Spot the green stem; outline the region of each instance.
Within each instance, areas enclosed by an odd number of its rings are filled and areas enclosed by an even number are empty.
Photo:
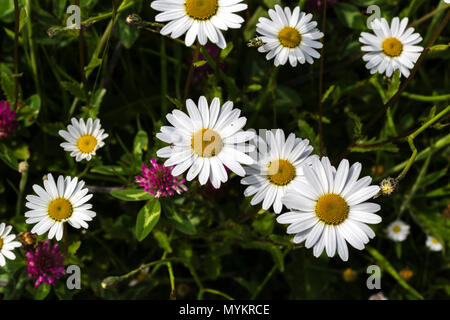
[[[257,288],[250,298],[250,300],[255,300],[267,283],[271,278],[275,272],[278,268],[278,265],[274,265],[267,275],[266,276],[263,281]],[[283,253],[283,259],[289,253],[291,249],[287,247]]]
[[[76,176],[79,178],[81,178],[87,173],[91,166],[91,161],[88,161],[86,165],[84,170],[78,175]]]
[[[443,110],[438,114],[424,124],[418,129],[410,135],[407,138],[408,143],[412,152],[412,154],[405,167],[396,179],[401,180],[406,174],[407,173],[414,162],[416,158],[417,154],[417,150],[414,144],[413,140],[421,133],[439,119],[450,111],[450,105]]]
[[[327,1],[323,1],[322,24],[322,32],[324,36],[321,40],[323,45],[321,49],[320,64],[319,78],[318,97],[319,120],[319,154],[321,158],[323,155],[323,122],[322,124],[323,108],[322,98],[323,90],[323,84],[324,62],[324,47],[325,49],[324,43],[325,43],[324,39],[325,37],[326,23]]]
[[[30,58],[31,67],[33,75],[33,79],[35,84],[36,90],[41,98],[42,101],[42,97],[43,99],[41,92],[40,83],[38,77],[38,75],[36,59],[34,43],[32,35],[31,10],[31,1],[30,0],[26,0],[25,2],[25,6],[27,11],[29,21],[27,24],[27,35],[29,48]]]
[[[194,57],[189,69],[188,75],[184,90],[184,94],[182,104],[185,105],[187,98],[188,100],[190,87],[193,77],[194,71],[194,63],[197,62],[200,51],[200,44],[198,41],[196,47],[194,54]],[[163,98],[165,99],[165,95]]]
[[[430,161],[432,154],[431,152],[427,157],[421,169],[417,178],[410,191],[406,196],[405,194],[405,198],[402,204],[398,213],[398,219],[400,219],[402,214],[409,205],[411,201],[419,187],[421,182],[427,171]]]
[[[206,292],[214,294],[222,297],[226,299],[231,301],[232,300],[236,300],[227,294],[217,290],[208,288],[204,288],[201,290],[202,294],[201,293],[200,298],[203,298],[203,293]]]
[[[19,185],[18,196],[16,206],[16,216],[19,216],[21,211],[22,205],[22,201],[23,195],[26,185],[28,177],[28,168],[25,168],[21,173],[21,177]],[[25,160],[25,166],[28,166],[27,162]]]
[[[167,114],[168,102],[166,97],[167,93],[168,82],[167,71],[167,60],[166,49],[165,38],[163,37],[162,36],[161,41],[160,57],[161,75],[161,92],[162,90],[161,99],[161,108],[162,114]]]
[[[417,25],[427,20],[437,14],[446,9],[450,6],[450,4],[446,4],[446,5],[441,6],[420,18],[408,25],[407,28],[416,26]]]
[[[15,91],[14,110],[17,110],[18,105],[19,89],[19,82],[18,77],[19,69],[18,64],[19,66],[18,46],[19,46],[18,42],[19,38],[19,32],[20,16],[18,0],[14,0],[15,21],[14,28],[14,63]]]
[[[430,102],[443,101],[450,100],[450,94],[441,95],[433,96],[426,96],[412,93],[404,92],[401,95],[412,100],[414,100],[426,102]]]
[[[165,264],[169,262],[181,262],[181,260],[177,258],[166,258],[168,259],[163,259],[144,264],[137,268],[123,275],[119,276],[112,276],[107,278],[103,280],[102,285],[105,288],[109,287],[117,283],[127,279],[131,277],[145,269],[152,266],[160,264]]]

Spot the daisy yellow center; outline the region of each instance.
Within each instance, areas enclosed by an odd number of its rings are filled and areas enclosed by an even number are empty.
[[[317,216],[320,220],[326,224],[331,225],[337,225],[343,222],[348,217],[349,209],[347,202],[339,195],[334,193],[330,193],[322,196],[318,199],[315,208],[315,212]]]
[[[191,139],[191,147],[194,152],[198,155],[202,157],[212,157],[216,155],[220,152],[223,147],[223,142],[219,134],[211,129],[206,129],[204,128],[194,133]]]
[[[382,43],[383,52],[387,55],[391,57],[395,57],[400,56],[403,50],[403,45],[401,41],[394,37],[392,37],[384,40]]]
[[[0,236],[0,251],[2,249],[3,245],[3,240]]]
[[[282,46],[289,48],[294,48],[298,46],[301,42],[302,37],[301,36],[300,32],[295,28],[293,27],[287,26],[280,30],[280,31],[278,35],[279,40]]]
[[[392,230],[394,233],[399,233],[401,231],[401,227],[397,225],[395,225]]]
[[[82,153],[89,153],[93,152],[98,143],[96,138],[94,136],[90,135],[84,135],[80,137],[77,142],[77,145],[79,149]]]
[[[186,0],[185,6],[187,15],[192,18],[198,20],[207,20],[216,14],[218,9],[218,0]]]
[[[295,168],[289,161],[281,159],[273,161],[268,165],[268,175],[270,182],[274,184],[279,186],[283,186],[288,184],[296,177],[296,172]]]
[[[66,199],[62,198],[57,198],[53,200],[49,203],[48,209],[48,213],[49,217],[58,222],[71,217],[73,213],[73,207],[70,201]]]
[[[432,238],[432,243],[435,244],[439,244],[439,242],[436,238]]]

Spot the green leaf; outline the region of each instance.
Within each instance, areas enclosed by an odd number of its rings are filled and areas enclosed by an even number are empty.
[[[353,29],[360,30],[365,29],[365,25],[363,16],[358,8],[354,5],[343,2],[338,2],[333,7],[335,12],[339,20],[346,26]]]
[[[178,108],[181,109],[183,109],[183,105],[178,99],[170,97],[171,96],[166,95],[166,98],[173,104]]]
[[[353,130],[353,137],[358,137],[361,135],[362,129],[362,123],[360,117],[354,113],[350,111],[346,108],[345,111],[346,113],[353,122],[354,123]]]
[[[134,27],[131,27],[125,23],[124,19],[120,19],[118,25],[119,36],[119,40],[127,49],[131,48],[139,36],[139,29]]]
[[[392,79],[387,91],[386,97],[387,101],[384,102],[386,102],[393,97],[398,90],[400,86],[401,83],[400,78],[400,71],[398,70],[396,70],[392,76]]]
[[[141,157],[143,153],[143,151],[146,151],[148,147],[148,137],[147,133],[143,130],[139,130],[134,139],[133,152],[135,155]]]
[[[220,55],[220,59],[223,60],[229,55],[232,50],[233,50],[234,46],[232,42],[229,42],[226,47],[225,49],[221,50]]]
[[[102,59],[95,57],[93,57],[90,61],[88,65],[84,67],[84,70],[86,74],[88,74],[92,72],[95,68],[99,67],[102,63]]]
[[[47,297],[51,290],[52,286],[48,284],[45,283],[41,283],[37,289],[34,298],[36,300],[43,300]]]
[[[179,213],[176,209],[171,206],[173,205],[166,205],[164,206],[165,212],[165,216],[174,227],[178,230],[186,234],[191,235],[195,235],[197,232],[195,227],[188,218],[184,215]]]
[[[172,253],[173,251],[170,245],[170,241],[167,235],[163,232],[159,230],[155,230],[153,234],[159,245],[162,249],[168,253]]]
[[[31,96],[25,101],[25,106],[19,109],[17,113],[17,120],[20,121],[24,121],[25,126],[29,126],[33,124],[36,120],[39,114],[41,106],[41,100],[39,95],[36,94]]]
[[[309,140],[311,145],[316,149],[320,148],[319,147],[319,138],[316,134],[313,128],[304,120],[300,119],[299,121],[298,119],[298,128],[299,126],[300,136],[301,136]]]
[[[7,74],[6,72],[2,72],[1,75],[1,86],[2,90],[8,101],[14,101],[15,99],[15,81],[11,74]]]
[[[102,88],[97,90],[96,90],[94,94],[91,96],[89,108],[85,107],[83,108],[88,117],[96,118],[99,112],[100,106],[103,99],[106,93],[106,89]]]
[[[68,253],[71,255],[75,255],[78,250],[79,249],[81,245],[81,241],[76,241],[72,243],[71,243],[68,248]]]
[[[71,94],[82,101],[86,101],[86,98],[83,90],[80,84],[76,82],[68,81],[63,81],[60,83],[63,88]]]
[[[200,60],[195,62],[194,61],[193,66],[197,68],[202,66],[206,64],[208,62],[205,60]]]
[[[367,247],[368,252],[374,257],[380,267],[381,268],[388,272],[399,284],[416,298],[423,300],[423,296],[419,293],[407,283],[403,280],[397,272],[385,257],[379,252],[375,249],[371,247]]]
[[[255,230],[256,231],[262,235],[266,236],[272,234],[274,226],[274,217],[270,214],[259,214],[252,223],[252,226]]]
[[[25,9],[26,8],[21,8],[19,18],[19,33],[21,32],[24,26],[25,26],[29,19],[28,18],[27,13]]]
[[[264,250],[270,253],[271,254],[274,261],[278,268],[283,272],[284,270],[284,258],[283,254],[278,246],[267,242],[251,241],[246,243],[245,242],[241,243],[242,248],[253,249],[257,249]]]
[[[245,91],[248,92],[253,92],[260,91],[262,89],[262,85],[258,84],[252,84],[248,86]]]
[[[136,236],[138,241],[141,241],[145,239],[157,223],[159,220],[161,212],[161,207],[160,203],[158,199],[153,199],[148,201],[144,207],[139,211],[136,222]]]
[[[140,201],[149,200],[153,198],[153,196],[147,192],[141,189],[124,189],[120,190],[112,190],[110,194],[114,197],[121,200],[126,201]]]
[[[13,151],[8,148],[5,144],[1,143],[0,144],[0,159],[6,164],[13,169],[17,171],[18,169],[18,161],[16,157],[14,156]]]
[[[115,176],[120,175],[124,175],[125,173],[123,168],[119,166],[107,165],[98,165],[100,166],[96,166],[90,170],[90,172],[95,173],[99,173],[99,174]]]
[[[335,89],[335,85],[331,85],[323,95],[322,98],[322,103],[326,101],[326,100],[334,90]]]

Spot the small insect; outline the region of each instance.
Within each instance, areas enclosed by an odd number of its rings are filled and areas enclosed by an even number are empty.
[[[34,247],[35,243],[36,243],[37,235],[30,232],[22,232],[18,234],[18,240],[21,242],[25,249],[31,248]]]

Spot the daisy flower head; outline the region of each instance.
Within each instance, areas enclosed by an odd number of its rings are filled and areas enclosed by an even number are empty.
[[[88,229],[87,221],[91,221],[97,214],[91,210],[93,205],[86,203],[92,198],[92,194],[88,194],[88,189],[84,187],[85,183],[77,178],[59,176],[56,183],[51,174],[48,174],[47,179],[43,182],[44,188],[36,184],[32,187],[37,195],[28,195],[26,198],[27,202],[25,207],[32,209],[24,213],[27,218],[26,223],[31,224],[35,224],[30,232],[41,235],[48,231],[48,239],[55,237],[57,241],[61,240],[63,236],[63,226],[66,222],[76,229],[83,228]]]
[[[16,237],[14,234],[10,234],[11,230],[12,230],[12,226],[8,226],[7,227],[5,223],[1,223],[0,226],[0,267],[5,266],[6,262],[5,258],[11,260],[15,260],[16,257],[12,250],[16,248],[21,246],[20,242],[14,241]]]
[[[253,165],[246,167],[246,172],[247,176],[240,181],[244,185],[248,185],[244,192],[245,197],[253,196],[250,205],[256,205],[262,201],[262,209],[267,210],[273,206],[273,210],[277,214],[281,212],[283,206],[281,200],[288,190],[292,189],[296,183],[303,180],[303,167],[311,163],[313,156],[309,156],[313,150],[313,147],[309,145],[309,140],[297,138],[292,132],[286,139],[283,129],[277,129],[273,131],[268,130],[259,135],[257,139],[258,154]]]
[[[426,245],[431,251],[441,251],[443,248],[442,244],[440,243],[438,239],[432,236],[427,236]]]
[[[226,182],[229,178],[225,166],[239,176],[245,176],[245,171],[241,164],[252,165],[253,159],[245,153],[252,152],[252,146],[245,143],[255,137],[254,131],[242,131],[248,119],[239,116],[241,112],[238,108],[233,109],[233,103],[228,101],[221,106],[219,98],[214,98],[209,106],[205,97],[201,96],[198,101],[198,106],[190,99],[186,100],[187,114],[179,110],[173,111],[165,117],[173,126],[163,126],[156,137],[169,145],[157,151],[157,156],[163,158],[169,158],[165,161],[164,166],[173,166],[172,175],[177,176],[189,169],[186,178],[189,182],[198,176],[200,184],[205,185],[209,178],[214,188],[219,189],[222,182]]]
[[[304,65],[305,61],[312,65],[314,58],[320,58],[319,52],[314,49],[319,49],[323,47],[322,42],[316,41],[325,35],[318,30],[316,21],[311,21],[313,15],[300,12],[299,6],[292,10],[288,7],[282,8],[276,4],[275,9],[269,9],[268,12],[270,19],[263,17],[259,18],[256,31],[261,35],[260,38],[264,44],[257,49],[262,53],[268,52],[265,59],[270,60],[274,58],[274,62],[275,66],[283,65],[289,60],[292,67],[297,66],[297,61]]]
[[[197,38],[201,45],[205,45],[209,40],[223,50],[226,46],[226,40],[221,32],[230,29],[239,29],[245,19],[234,13],[242,11],[247,9],[247,5],[240,0],[156,0],[151,3],[151,7],[156,10],[161,12],[154,18],[158,22],[168,22],[160,31],[162,35],[169,35],[173,38],[177,38],[186,33],[185,40],[186,46],[191,46]]]
[[[401,20],[397,17],[393,18],[390,27],[385,18],[380,19],[376,19],[371,23],[371,27],[375,34],[362,32],[359,40],[362,44],[362,51],[367,52],[362,59],[367,62],[366,68],[369,69],[371,74],[379,73],[391,77],[395,70],[400,70],[400,75],[408,77],[412,68],[423,50],[423,47],[416,45],[423,40],[419,33],[414,33],[414,28],[411,27],[407,29],[408,21],[408,17]]]
[[[70,156],[75,157],[77,163],[78,162],[84,159],[90,161],[98,149],[104,146],[103,140],[107,138],[108,136],[101,127],[99,118],[94,121],[91,117],[86,122],[82,119],[71,118],[71,125],[68,125],[67,130],[60,130],[59,135],[63,137],[67,142],[61,143],[60,147],[63,147],[65,151],[71,152]]]
[[[337,170],[331,165],[327,156],[321,159],[314,158],[311,166],[304,166],[304,175],[307,181],[298,183],[294,190],[288,192],[282,200],[283,204],[292,211],[281,215],[276,219],[279,223],[290,224],[287,229],[287,234],[295,234],[294,243],[300,243],[305,241],[305,248],[314,247],[313,251],[314,257],[319,257],[325,248],[328,257],[334,257],[336,250],[343,262],[348,260],[348,254],[347,242],[353,247],[360,250],[376,235],[367,224],[376,224],[381,222],[382,218],[374,213],[380,210],[380,206],[367,200],[374,197],[379,191],[379,186],[371,184],[372,179],[368,176],[359,179],[362,167],[360,163],[356,163],[349,167],[349,162],[344,158],[340,163]]]
[[[410,226],[408,225],[404,222],[400,220],[396,220],[389,224],[387,228],[388,238],[396,242],[400,242],[404,241],[407,237],[410,231]]]
[[[172,168],[157,163],[156,159],[152,158],[151,161],[152,167],[148,168],[144,163],[141,168],[142,176],[137,176],[136,181],[143,187],[145,191],[155,196],[155,198],[166,197],[173,195],[175,192],[180,195],[183,191],[187,191],[187,187],[183,184],[186,180],[179,176],[173,176],[171,172]]]

